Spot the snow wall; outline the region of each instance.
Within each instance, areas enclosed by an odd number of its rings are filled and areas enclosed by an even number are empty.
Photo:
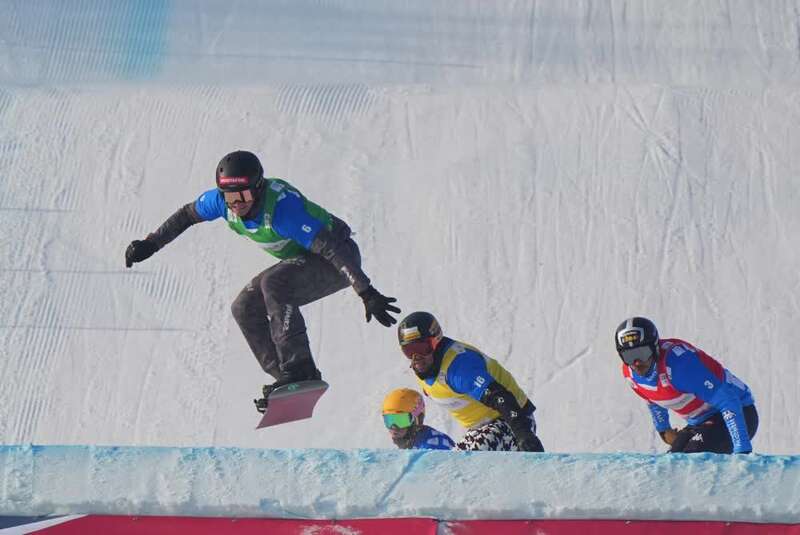
[[[302,144],[357,147],[339,166],[376,177],[416,176],[405,152],[390,158],[345,136],[341,145],[329,143],[360,124],[340,120],[349,112],[370,126],[364,130],[395,154],[394,142],[374,135],[375,112],[359,116],[376,95],[411,95],[399,101],[411,117],[456,125],[445,133],[478,130],[439,117],[476,117],[475,124],[487,129],[486,117],[499,117],[505,134],[516,125],[496,110],[516,106],[526,128],[508,138],[517,158],[489,159],[494,150],[441,150],[445,163],[416,157],[427,177],[457,175],[479,153],[485,173],[495,178],[515,161],[530,162],[538,180],[554,177],[537,195],[556,198],[617,198],[630,174],[662,179],[675,201],[659,211],[648,201],[643,212],[668,221],[656,250],[686,249],[693,270],[709,276],[692,278],[660,256],[632,274],[631,289],[653,265],[680,299],[702,288],[690,314],[655,290],[647,297],[624,292],[611,311],[593,306],[575,322],[595,326],[638,303],[657,302],[662,316],[684,312],[684,326],[693,325],[725,350],[727,333],[750,334],[731,362],[758,380],[756,391],[773,411],[756,445],[773,452],[795,452],[796,360],[774,362],[748,358],[754,348],[777,359],[796,346],[796,232],[796,214],[797,2],[732,2],[695,7],[691,2],[370,2],[354,0],[275,1],[259,3],[74,0],[6,3],[0,22],[0,110],[5,120],[0,145],[5,176],[57,174],[45,194],[6,196],[3,213],[9,226],[22,213],[49,216],[76,212],[85,189],[110,192],[101,201],[134,199],[149,207],[144,216],[126,214],[97,241],[104,256],[112,243],[120,252],[135,230],[145,232],[174,206],[148,181],[115,189],[90,180],[109,171],[85,166],[75,154],[111,153],[112,174],[138,178],[138,164],[161,151],[163,137],[200,143],[168,150],[199,154],[189,166],[180,158],[170,161],[169,171],[190,166],[198,189],[224,143],[254,146],[269,155],[271,168],[281,171],[314,152]],[[466,522],[483,522],[488,532],[513,533],[486,522],[544,518],[586,533],[585,520],[617,530],[630,519],[783,523],[783,533],[800,523],[798,456],[667,456],[608,454],[501,454],[400,451],[2,445],[0,449],[0,516],[89,515],[282,518],[288,523],[314,519],[413,517],[394,532],[421,533],[424,517],[450,521],[448,532],[467,534]],[[49,301],[44,306],[35,293],[11,294],[44,273],[48,295],[67,295],[64,301],[116,320],[113,310],[129,311],[140,286],[102,307],[89,291],[60,290],[59,277],[118,275],[105,265],[80,265],[55,253],[60,246],[90,260],[98,257],[52,229],[74,230],[62,220],[38,241],[50,256],[11,254],[12,239],[4,240],[3,288],[8,290],[3,349],[16,348],[4,362],[0,428],[4,442],[46,441],[208,444],[213,439],[196,431],[211,429],[217,444],[244,442],[239,427],[224,427],[236,405],[212,387],[228,380],[210,362],[226,370],[239,365],[183,348],[162,332],[106,324]],[[528,314],[545,320],[513,331],[541,354],[565,355],[566,362],[536,363],[554,370],[524,369],[542,400],[564,389],[557,372],[568,365],[579,378],[599,376],[596,366],[584,371],[581,358],[607,346],[607,332],[564,348],[547,340],[574,340],[551,332],[563,324],[560,311]],[[624,438],[628,428],[643,430],[630,443],[647,448],[661,447],[645,416],[600,418],[569,401],[553,408],[548,445],[563,446],[577,434],[594,437],[590,424]],[[526,281],[536,265],[566,303],[597,304],[608,300],[602,285],[563,276],[560,263],[549,271],[534,259],[521,270]],[[288,150],[249,124],[283,126],[272,118],[272,109],[313,123]],[[683,204],[702,206],[688,215],[721,212],[754,232],[698,222],[710,235],[674,227]],[[145,384],[135,402],[96,371],[137,362],[140,353],[160,357],[143,363],[141,373],[118,373],[127,384]],[[609,266],[596,258],[608,240],[586,254],[551,241],[544,225],[536,248],[593,266]],[[420,120],[405,120],[413,155],[431,139],[449,139]],[[545,201],[538,222],[577,220],[575,235],[596,223],[579,215],[593,212],[580,204],[548,218]],[[188,374],[169,395],[172,405],[162,408],[158,376],[174,380]],[[596,190],[568,186],[584,175],[615,178]],[[219,129],[217,117],[220,102],[234,107],[233,125]],[[343,442],[365,444],[375,432],[347,429]],[[148,338],[125,344],[98,333],[144,333]],[[445,108],[441,91],[469,88],[464,98]],[[631,446],[601,437],[583,447],[615,449]],[[601,409],[628,407],[609,396],[591,401]],[[220,402],[217,411],[196,403],[197,390]],[[768,348],[757,326],[769,323],[776,335]],[[56,160],[31,167],[44,145]],[[131,93],[117,103],[112,91],[129,82]],[[40,397],[43,370],[52,370],[46,386],[54,396]],[[326,435],[318,429],[301,435],[303,445]],[[738,285],[749,289],[740,300],[724,298]],[[185,272],[158,271],[159,279],[178,280]],[[399,265],[410,256],[401,250],[384,265]],[[237,91],[268,86],[246,101]],[[200,328],[173,330],[201,341]],[[395,190],[371,185],[366,198]],[[367,533],[365,525],[352,523],[344,533]],[[506,308],[489,306],[490,315],[504,320]],[[84,307],[75,294],[93,296],[94,307]],[[227,293],[208,317],[229,306]],[[290,176],[319,176],[301,166]],[[381,227],[381,240],[402,242]],[[382,347],[372,332],[364,347]],[[238,383],[222,392],[241,398]],[[729,266],[743,278],[713,270]],[[137,99],[156,103],[148,114]],[[784,373],[756,374],[774,365]],[[400,295],[411,293],[395,276]],[[591,390],[610,383],[601,375]],[[252,524],[238,520],[240,534]],[[474,300],[485,309],[485,294]],[[609,148],[606,138],[623,140]]]
[[[546,454],[378,450],[269,450],[230,448],[206,448],[66,446],[3,446],[0,450],[0,516],[24,516],[83,514],[120,515],[156,515],[253,518],[320,519],[430,517],[442,520],[496,519],[665,519],[800,523],[800,456],[759,456],[604,454]]]

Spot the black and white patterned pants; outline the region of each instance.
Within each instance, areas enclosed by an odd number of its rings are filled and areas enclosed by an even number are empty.
[[[454,449],[465,451],[519,451],[512,431],[509,425],[503,419],[497,419],[477,427],[469,429],[461,440],[456,444]],[[536,428],[536,424],[532,414],[528,417],[531,421],[531,428],[535,434]]]

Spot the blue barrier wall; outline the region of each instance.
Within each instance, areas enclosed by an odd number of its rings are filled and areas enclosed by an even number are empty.
[[[445,519],[574,518],[679,519],[778,522],[800,522],[800,456],[645,455],[635,454],[553,454],[372,450],[279,450],[148,447],[4,446],[0,450],[0,515],[118,514],[264,517],[283,518],[350,518],[426,516]]]

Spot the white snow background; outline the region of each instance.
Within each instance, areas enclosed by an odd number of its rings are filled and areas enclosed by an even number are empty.
[[[789,1],[648,1],[564,2],[313,0],[255,2],[124,0],[0,1],[0,345],[0,444],[193,447],[392,449],[378,412],[388,390],[415,385],[392,329],[365,323],[361,300],[349,289],[304,308],[314,355],[330,387],[312,419],[258,432],[252,401],[266,380],[230,315],[229,304],[249,279],[274,261],[218,221],[194,226],[148,261],[125,270],[123,255],[128,243],[151,232],[178,208],[213,186],[214,165],[229,150],[248,149],[260,155],[268,175],[287,179],[308,197],[351,224],[361,249],[364,269],[381,292],[397,297],[404,314],[423,308],[436,314],[448,335],[476,345],[511,371],[536,404],[540,436],[549,452],[604,454],[610,456],[514,456],[504,473],[516,482],[539,464],[581,458],[573,489],[597,478],[597,459],[620,460],[616,452],[663,453],[644,405],[622,380],[612,338],[615,326],[629,315],[648,315],[666,336],[683,338],[710,352],[752,387],[761,419],[754,450],[782,456],[686,460],[633,456],[631,462],[673,467],[653,473],[683,486],[706,460],[705,493],[720,501],[704,512],[676,505],[671,517],[736,516],[740,519],[799,521],[800,486],[792,453],[798,452],[800,269],[800,90],[800,3]],[[37,459],[30,447],[0,449],[6,467],[3,507],[15,497],[48,500],[13,459]],[[764,478],[777,464],[787,470],[771,490],[782,493],[775,514],[764,491],[720,484],[729,470]],[[570,503],[546,502],[545,506],[509,505],[502,514],[564,514]],[[462,433],[440,409],[429,407],[427,422],[457,438]],[[454,462],[492,466],[509,456],[449,454]],[[238,449],[241,455],[291,455],[325,467],[314,451],[261,453]],[[620,509],[611,485],[607,503],[591,505],[600,517]],[[373,452],[391,466],[408,462],[408,453]],[[301,514],[341,514],[334,502],[322,502]],[[403,513],[427,513],[410,492]],[[466,503],[450,505],[463,519],[477,513]],[[181,513],[207,512],[189,498]],[[155,493],[136,503],[168,503]],[[443,499],[463,499],[455,484]],[[232,507],[221,493],[209,499]]]

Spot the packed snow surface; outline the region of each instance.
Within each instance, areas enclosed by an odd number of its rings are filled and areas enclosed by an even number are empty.
[[[35,511],[68,509],[67,504],[103,503],[102,485],[124,485],[93,470],[105,461],[130,469],[133,459],[197,471],[174,480],[147,472],[133,500],[181,512],[233,505],[264,514],[282,506],[250,488],[212,495],[206,479],[252,469],[272,485],[283,461],[311,476],[330,469],[359,474],[355,459],[366,459],[364,473],[390,466],[377,496],[353,495],[350,512],[426,512],[404,485],[450,465],[456,472],[425,480],[454,500],[510,477],[540,490],[502,510],[606,515],[611,503],[588,501],[573,510],[569,500],[593,483],[611,492],[643,484],[645,504],[657,517],[655,480],[679,485],[687,498],[701,493],[706,505],[684,502],[686,515],[704,519],[731,506],[748,519],[797,514],[796,467],[790,455],[798,452],[800,272],[800,71],[798,2],[583,1],[539,2],[329,0],[219,1],[6,1],[0,21],[0,175],[0,444],[99,445],[93,449],[52,449],[72,461],[60,476],[88,475],[97,493],[78,496],[38,487],[8,455],[34,460],[36,450],[5,449],[5,496],[18,495]],[[258,153],[269,175],[283,178],[354,228],[366,271],[379,291],[396,298],[404,314],[424,308],[437,315],[447,335],[475,345],[507,367],[536,405],[540,437],[553,456],[453,455],[371,451],[392,446],[379,417],[381,399],[392,389],[415,384],[397,344],[394,330],[364,321],[362,302],[349,288],[303,309],[316,362],[331,386],[310,420],[257,432],[252,400],[267,381],[230,315],[230,303],[249,280],[275,261],[218,222],[196,225],[144,263],[124,269],[123,250],[214,185],[213,168],[222,155],[237,148]],[[655,454],[665,451],[644,406],[622,380],[612,338],[615,325],[632,314],[649,316],[664,336],[685,338],[721,361],[752,388],[761,419],[754,450],[779,457],[713,458],[620,457],[617,452]],[[308,504],[298,494],[298,514],[332,513],[351,482],[343,480]],[[458,439],[463,433],[441,409],[429,405],[426,422]],[[469,498],[446,508],[480,516],[479,503]],[[105,450],[103,445],[193,448],[188,450]],[[782,473],[786,479],[767,493],[765,474]],[[626,514],[643,506],[616,499],[615,506]],[[601,481],[589,467],[603,465]]]
[[[59,514],[131,514],[302,518],[433,517],[443,519],[584,518],[666,519],[795,522],[800,518],[800,458],[796,456],[759,456],[607,454],[562,454],[373,450],[283,450],[226,448],[40,447],[0,447],[0,464],[5,475],[0,514],[54,515]]]

